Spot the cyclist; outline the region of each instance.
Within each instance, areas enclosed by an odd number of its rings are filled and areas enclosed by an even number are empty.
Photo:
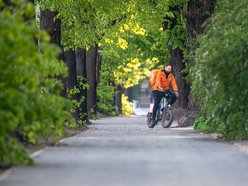
[[[172,67],[171,64],[166,64],[164,70],[161,70],[158,74],[156,78],[156,81],[152,88],[154,97],[154,104],[152,116],[152,124],[156,124],[156,120],[155,120],[158,107],[159,104],[161,100],[165,95],[166,92],[169,93],[170,97],[168,103],[170,107],[176,100],[179,95],[178,90],[177,84],[174,76],[171,71],[172,71]],[[173,93],[168,89],[170,89],[170,84],[175,92]]]

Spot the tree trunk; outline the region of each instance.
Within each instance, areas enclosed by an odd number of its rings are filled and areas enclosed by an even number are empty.
[[[185,68],[185,64],[183,62],[183,54],[182,50],[178,48],[176,49],[172,49],[171,45],[169,48],[169,49],[171,57],[171,63],[173,68],[173,73],[175,76],[177,84],[179,88],[179,96],[175,105],[176,108],[187,109],[188,107],[189,88],[189,86],[185,79],[186,74],[182,72]]]
[[[77,49],[76,52],[76,59],[77,65],[76,63],[77,69],[77,74],[80,78],[78,84],[81,83],[86,84],[87,82],[86,65],[86,49],[82,48],[83,49]],[[76,112],[79,112],[81,120],[86,123],[89,123],[87,109],[87,89],[82,88],[79,84],[80,89],[80,93],[77,95],[77,99],[79,102],[81,98],[82,99],[84,100],[81,102],[80,109]]]
[[[127,96],[129,102],[132,102],[133,100],[133,87],[128,87],[130,88],[125,88],[124,91],[125,96]]]
[[[77,82],[77,77],[76,64],[76,60],[75,51],[72,49],[67,50],[64,54],[65,58],[65,61],[68,67],[68,74],[67,83],[67,87],[69,90],[75,87],[73,86],[76,86]]]
[[[96,66],[96,79],[97,85],[99,83],[100,79],[100,74],[102,61],[102,57],[100,53],[99,54],[99,49],[101,48],[98,47],[97,59]]]
[[[55,19],[55,17],[57,14],[56,12],[52,12],[52,11],[45,9],[47,10],[41,10],[40,17],[40,27],[41,29],[46,31],[50,36],[51,38],[51,42],[55,44],[61,48],[62,50],[61,41],[61,20],[59,19]]]
[[[186,18],[187,36],[188,46],[191,46],[191,43],[196,39],[197,35],[202,34],[204,30],[203,25],[203,24],[211,15],[214,11],[216,2],[216,0],[190,0],[188,3],[187,10],[188,11],[184,12],[184,17]],[[179,121],[179,126],[187,126],[192,125],[197,116],[197,108],[192,98],[190,88],[181,78],[179,74],[179,83],[182,87],[181,88],[185,89],[183,95],[179,95],[184,97],[179,99],[179,103],[184,107],[181,108],[187,108],[188,109],[186,113],[184,115]],[[183,70],[185,67],[182,61],[184,60],[175,60],[177,61],[175,69],[176,71]],[[172,56],[178,56],[177,51],[176,52],[175,50],[171,52]],[[186,61],[189,65],[195,62],[193,61]],[[192,51],[195,49],[191,48],[188,48],[188,51]],[[180,75],[183,77],[186,75]],[[180,83],[183,82],[182,84]]]
[[[87,78],[87,82],[89,86],[89,88],[87,92],[87,97],[88,113],[88,117],[91,118],[92,118],[93,115],[96,115],[96,86],[97,88],[96,73],[97,55],[97,51],[98,47],[96,46],[91,46],[89,49],[89,50],[86,55],[86,66]]]
[[[61,20],[59,19],[55,19],[55,17],[57,14],[58,13],[45,9],[47,10],[41,10],[40,15],[40,29],[44,30],[50,35],[51,41],[49,42],[53,43],[58,46],[61,50],[62,51],[58,57],[58,59],[65,61],[63,53],[63,48],[61,44]],[[58,77],[62,82],[64,86],[64,88],[61,92],[60,95],[64,97],[66,97],[67,96],[66,91],[66,78],[60,77]]]
[[[116,93],[114,99],[114,104],[117,108],[117,110],[118,114],[122,114],[122,95],[123,91],[121,87],[121,86],[118,85],[117,88]]]
[[[179,110],[186,109],[187,109],[188,105],[189,86],[185,79],[186,75],[183,71],[185,69],[185,65],[183,62],[183,51],[179,48],[173,49],[173,47],[172,46],[168,46],[169,51],[171,58],[172,70],[176,80],[179,90],[179,96],[175,104],[173,106],[180,111],[177,113],[183,113]],[[170,29],[170,30],[174,29],[177,24],[177,20],[179,19],[176,15],[178,14],[173,14],[177,17],[172,18],[167,16],[167,17],[164,18],[167,20],[163,23],[163,27],[166,31],[166,29]],[[180,7],[178,6],[172,6],[174,7],[169,7],[170,11],[174,12],[178,12],[181,11]],[[168,24],[168,20],[170,23],[171,24]],[[179,116],[176,117],[180,117],[180,114]]]
[[[192,125],[195,118],[197,116],[196,111],[197,110],[191,96],[190,86],[185,79],[187,75],[184,71],[185,69],[185,63],[191,64],[187,61],[185,62],[183,58],[183,52],[180,48],[173,49],[172,46],[169,46],[169,50],[171,57],[171,61],[173,69],[174,74],[179,88],[179,96],[177,101],[175,104],[176,110],[175,108],[176,117],[181,118],[179,121],[179,125],[183,126]],[[202,33],[203,29],[202,25],[207,18],[213,13],[215,5],[215,0],[190,0],[187,6],[187,10],[183,14],[186,19],[187,33],[187,37],[186,42],[187,40],[186,46],[191,46],[190,42],[196,38],[196,36]],[[177,21],[177,17],[172,19],[170,18],[165,18],[172,23],[169,28],[168,25],[165,21],[164,25],[164,29],[173,29]],[[169,8],[172,11],[180,11],[180,8],[178,6]],[[192,49],[190,48],[187,50],[192,51]],[[185,113],[184,115],[181,113]]]
[[[70,90],[77,86],[77,78],[76,65],[76,61],[75,50],[71,49],[69,49],[64,53],[65,61],[67,65],[68,69],[68,75],[67,79],[66,84],[67,89]],[[76,113],[73,113],[74,118],[78,121],[80,117],[78,112],[74,112]],[[77,95],[68,95],[71,100],[73,100],[77,99]]]
[[[209,18],[214,11],[215,10],[216,0],[190,0],[188,3],[187,10],[188,11],[184,12],[184,16],[186,19],[187,26],[187,30],[188,38],[193,39],[197,37],[197,35],[202,34],[204,30],[203,26],[202,26],[205,21]]]

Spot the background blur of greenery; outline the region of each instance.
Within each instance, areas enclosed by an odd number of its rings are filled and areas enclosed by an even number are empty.
[[[187,65],[188,79],[191,84],[193,96],[201,113],[195,123],[195,129],[207,132],[218,132],[224,134],[225,138],[232,140],[248,138],[248,117],[247,113],[248,93],[248,39],[248,4],[244,1],[218,0],[214,15],[205,23],[205,32],[194,41],[194,50],[189,52],[185,49],[188,47],[186,42],[187,32],[182,11],[187,7],[188,0],[159,0],[155,1],[139,0],[117,0],[113,3],[109,0],[90,1],[85,0],[44,1],[40,0],[36,7],[48,8],[54,11],[58,11],[63,26],[74,25],[70,29],[64,28],[62,35],[63,45],[67,47],[74,46],[78,47],[85,46],[90,46],[97,43],[101,49],[101,54],[103,58],[100,75],[100,81],[97,87],[97,110],[112,116],[117,114],[117,109],[113,104],[113,98],[117,91],[117,87],[126,88],[136,85],[143,79],[149,76],[151,69],[160,68],[162,64],[171,58],[167,47],[179,48],[184,51],[184,56],[190,56],[191,62]],[[64,62],[59,61],[57,57],[61,51],[54,45],[49,42],[49,36],[38,28],[34,15],[34,6],[27,0],[11,1],[13,5],[6,5],[3,0],[0,0],[0,52],[0,156],[0,167],[7,167],[11,165],[32,162],[22,143],[30,143],[35,144],[41,141],[53,140],[57,141],[65,136],[64,126],[77,126],[71,114],[71,110],[76,104],[64,98],[59,95],[60,91],[64,88],[58,77],[65,77],[67,73],[67,68]],[[122,95],[122,104],[123,115],[131,116],[133,106],[128,101],[126,96]],[[174,18],[177,13],[177,25],[171,29],[163,29],[164,17]],[[183,8],[173,13],[169,8],[179,5]],[[82,14],[78,13],[79,7],[87,11]],[[117,21],[114,25],[111,20]]]

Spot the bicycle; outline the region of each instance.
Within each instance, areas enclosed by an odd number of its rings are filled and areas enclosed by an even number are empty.
[[[163,128],[169,128],[171,125],[174,119],[174,114],[172,109],[169,105],[168,107],[168,99],[170,99],[170,94],[167,92],[166,92],[164,97],[162,98],[158,107],[155,120],[156,120],[156,124],[153,124],[152,121],[152,112],[148,112],[147,117],[147,124],[149,128],[154,128],[160,120]],[[152,110],[151,108],[150,110]]]

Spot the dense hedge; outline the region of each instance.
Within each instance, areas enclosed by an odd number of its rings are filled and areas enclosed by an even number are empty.
[[[207,125],[211,128],[224,134],[226,138],[231,140],[240,139],[247,139],[248,137],[248,69],[248,5],[246,1],[235,1],[228,0],[224,1],[219,1],[216,12],[207,25],[205,34],[198,39],[199,43],[199,48],[196,50],[195,63],[190,69],[193,94],[195,98],[200,105],[203,117],[205,117]]]
[[[48,35],[38,29],[34,20],[34,6],[25,0],[18,1],[14,1],[9,5],[0,2],[0,33],[1,31],[0,40],[0,108],[0,167],[5,167],[13,164],[26,163],[31,163],[32,161],[27,153],[19,141],[24,141],[30,143],[34,143],[48,139],[56,140],[64,135],[64,127],[65,121],[73,122],[69,112],[70,104],[58,94],[63,85],[55,78],[66,73],[66,69],[65,65],[57,60],[57,56],[59,52],[58,48],[48,43],[49,38]],[[38,39],[40,42],[39,46],[37,43]]]

